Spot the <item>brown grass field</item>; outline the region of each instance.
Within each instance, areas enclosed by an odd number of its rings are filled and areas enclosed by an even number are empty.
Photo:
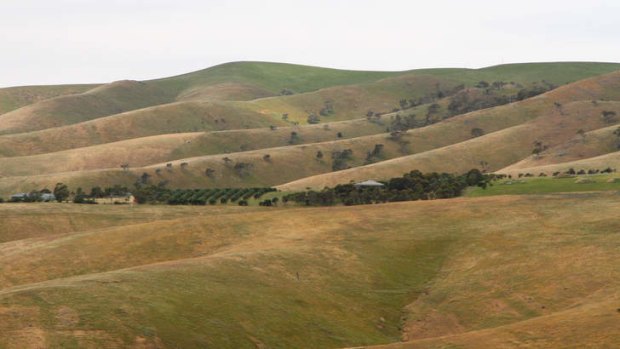
[[[0,204],[0,348],[62,347],[67,348],[137,348],[210,347],[329,348],[380,345],[390,348],[500,347],[505,348],[612,348],[620,344],[616,329],[620,323],[618,291],[619,285],[617,221],[614,214],[620,202],[616,193],[583,194],[459,199],[336,208],[272,208],[139,206],[135,207],[58,204]]]

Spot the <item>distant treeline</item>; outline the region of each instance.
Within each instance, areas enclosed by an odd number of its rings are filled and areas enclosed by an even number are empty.
[[[447,173],[429,173],[425,174],[417,170],[412,171],[400,177],[393,178],[383,183],[384,187],[366,187],[349,184],[338,185],[333,188],[326,188],[320,191],[308,191],[290,194],[283,198],[284,203],[290,201],[310,206],[326,206],[338,204],[355,205],[403,201],[440,199],[460,196],[465,188],[469,186],[478,186],[485,189],[496,176],[489,174],[485,174],[475,168],[462,175],[455,175]]]

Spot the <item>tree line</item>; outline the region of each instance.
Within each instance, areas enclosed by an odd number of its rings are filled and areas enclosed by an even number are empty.
[[[287,195],[283,198],[284,203],[290,201],[309,206],[327,206],[339,204],[350,205],[355,205],[404,201],[441,199],[456,197],[462,195],[464,189],[470,186],[475,186],[486,188],[495,177],[493,174],[486,174],[477,169],[473,169],[462,175],[434,172],[425,174],[417,170],[412,171],[403,175],[383,182],[384,187],[369,187],[357,186],[353,183],[337,185],[333,188],[326,188],[320,191],[311,190]]]

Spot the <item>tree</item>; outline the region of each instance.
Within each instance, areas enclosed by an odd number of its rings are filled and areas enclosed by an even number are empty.
[[[366,163],[371,163],[375,161],[377,159],[381,158],[384,146],[383,144],[375,144],[373,150],[368,152],[367,155],[366,159]]]
[[[616,146],[619,150],[620,148],[620,127],[618,127],[617,129],[616,127],[616,131],[615,129],[613,133],[617,138],[617,139],[619,142],[617,146]]]
[[[472,137],[479,137],[483,135],[484,135],[484,130],[480,128],[473,128],[472,127],[471,132]]]
[[[81,187],[78,187],[74,196],[73,201],[75,203],[84,203],[85,199],[86,196]]]
[[[307,120],[308,124],[316,124],[320,123],[320,119],[316,114],[312,113],[309,116],[308,114]]]
[[[531,153],[537,156],[549,147],[545,145],[542,142],[537,140],[537,141],[534,142],[534,148]]]
[[[298,143],[300,139],[299,138],[298,133],[296,131],[292,131],[290,135],[289,144],[294,144]]]
[[[207,168],[205,171],[205,175],[208,177],[212,178],[214,176],[215,170],[210,168]]]
[[[104,192],[101,187],[97,186],[92,188],[90,193],[90,197],[95,198],[100,198],[104,196]]]
[[[488,88],[490,86],[488,82],[484,81],[479,81],[475,86],[475,87],[480,88]]]
[[[335,111],[334,112],[333,102],[331,101],[325,101],[324,103],[324,107],[320,110],[319,114],[322,116],[328,116],[334,113]]]
[[[324,155],[323,155],[322,151],[318,150],[320,151],[317,151],[316,155],[316,159],[320,160],[322,159]]]
[[[426,124],[430,124],[431,122],[431,116],[438,113],[441,108],[440,104],[434,103],[428,107],[427,112],[426,120]]]
[[[271,158],[270,154],[266,154],[263,156],[263,160],[269,162],[271,161]]]
[[[68,188],[65,184],[61,183],[57,183],[53,191],[53,193],[57,201],[60,202],[64,201],[69,197],[70,193],[69,189]]]
[[[347,162],[352,159],[353,151],[350,149],[344,149],[346,150],[338,151],[333,151],[332,154],[333,163],[332,164],[332,169],[333,171],[337,171],[345,169],[350,168],[350,167]]]
[[[148,173],[144,172],[140,177],[140,183],[144,184],[148,183],[149,178],[151,177]]]
[[[237,162],[233,168],[235,172],[238,176],[243,177],[249,175],[250,171],[253,167],[253,164],[244,162]]]
[[[343,133],[342,132],[338,132],[337,134],[337,138],[343,138]]]
[[[614,123],[616,120],[616,112],[612,111],[603,111],[601,115],[601,116],[606,123]]]
[[[403,109],[407,108],[409,105],[408,101],[405,99],[401,99],[399,102],[400,108]]]

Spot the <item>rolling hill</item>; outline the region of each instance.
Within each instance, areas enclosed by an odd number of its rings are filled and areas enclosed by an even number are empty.
[[[0,203],[0,348],[377,348],[618,348],[620,271],[617,208],[620,203],[617,173],[582,179],[542,177],[560,171],[620,167],[620,64],[575,62],[511,64],[477,69],[424,69],[395,72],[352,71],[265,62],[233,62],[182,75],[147,81],[121,81],[105,84],[0,88],[0,197],[67,184],[71,192],[94,187],[132,186],[138,181],[172,189],[276,187],[267,197],[369,179],[384,180],[412,171],[462,173],[474,168],[511,176],[487,189],[469,188],[461,198],[357,206],[305,207],[281,201],[273,207],[239,205],[83,205],[67,203]]]
[[[359,72],[260,62],[240,62],[227,64],[180,76],[143,82],[125,81],[102,85],[84,91],[50,87],[48,98],[32,99],[27,105],[0,115],[0,176],[0,192],[5,194],[53,186],[57,182],[67,182],[71,187],[121,184],[129,186],[145,172],[154,181],[164,181],[175,187],[212,187],[277,186],[284,190],[297,190],[370,178],[389,178],[412,170],[462,172],[476,166],[493,171],[511,166],[532,167],[550,164],[551,152],[565,154],[579,132],[592,139],[591,150],[571,150],[571,157],[557,158],[552,162],[575,161],[612,152],[613,134],[620,97],[618,65],[603,63],[540,63],[499,66],[480,69],[431,69],[400,72]],[[354,153],[345,166],[353,168],[335,172],[333,154],[349,149]],[[541,141],[547,149],[533,160],[530,155],[535,141]],[[393,134],[401,120],[408,120],[410,131]],[[249,164],[251,170],[240,175],[234,168],[236,163]],[[309,114],[317,115],[318,125],[306,124]],[[526,91],[549,91],[529,99]],[[593,139],[605,133],[606,145]],[[163,171],[168,162],[179,170]],[[601,113],[616,113],[608,119],[601,119]],[[368,155],[379,145],[381,154]],[[121,171],[120,164],[129,164],[129,171]],[[205,176],[206,169],[214,170],[215,176]]]
[[[297,208],[185,207],[145,206],[133,207],[49,204],[33,205],[1,205],[0,282],[0,346],[8,348],[69,347],[143,347],[328,348],[375,345],[406,341],[386,348],[439,348],[447,346],[516,348],[526,343],[530,348],[618,345],[617,328],[618,250],[616,210],[618,195],[600,194],[567,195],[444,200],[333,208]],[[38,217],[35,224],[24,225],[25,217]]]

